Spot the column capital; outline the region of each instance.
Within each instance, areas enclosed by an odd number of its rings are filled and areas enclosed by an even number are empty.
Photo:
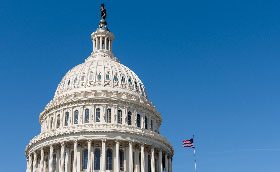
[[[92,143],[92,140],[90,139],[86,141],[89,143]]]
[[[65,142],[64,141],[60,143],[62,145],[60,146],[65,146]]]

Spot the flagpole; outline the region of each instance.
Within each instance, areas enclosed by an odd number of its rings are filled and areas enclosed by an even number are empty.
[[[197,172],[197,166],[196,157],[196,153],[195,146],[193,146],[193,150],[194,162],[194,168],[195,172]],[[193,140],[195,136],[193,133]]]

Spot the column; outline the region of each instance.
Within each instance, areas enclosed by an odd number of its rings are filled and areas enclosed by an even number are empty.
[[[33,155],[29,154],[28,163],[28,168],[27,166],[28,172],[32,172],[32,156]]]
[[[73,166],[73,172],[77,172],[76,167],[77,169],[77,140],[75,140],[74,143],[74,153]]]
[[[133,153],[132,142],[129,142],[129,172],[133,172]]]
[[[115,152],[116,158],[115,167],[114,171],[117,172],[121,171],[120,170],[120,166],[119,153],[119,141],[116,141],[116,147],[115,151],[117,152]]]
[[[133,171],[137,172],[140,172],[140,168],[139,157],[139,150],[135,150],[135,158],[134,156],[135,162],[135,170]]]
[[[155,172],[155,159],[154,152],[154,148],[151,148],[151,172]]]
[[[102,157],[101,162],[101,172],[105,172],[106,170],[106,141],[104,140],[102,140],[102,155],[101,159]]]
[[[165,172],[169,172],[169,165],[168,167],[169,163],[168,156],[166,152],[165,157]]]
[[[60,170],[58,171],[63,172],[64,172],[65,168],[64,166],[65,162],[65,144],[63,141],[61,144],[61,151],[60,156],[61,154],[60,160],[61,164],[60,162]]]
[[[163,172],[162,158],[162,150],[159,151],[159,155],[158,159],[160,160],[158,160],[159,164],[159,172]]]
[[[144,145],[141,145],[141,172],[145,172],[145,158]]]
[[[26,158],[26,172],[30,172],[29,169],[29,160],[30,159]]]
[[[109,38],[109,51],[111,51],[111,40]]]
[[[56,161],[55,159],[56,163],[56,167],[55,172],[58,172],[60,169],[60,152],[59,148],[56,152]]]
[[[99,48],[101,51],[102,47],[102,37],[100,35],[99,40]]]
[[[89,140],[88,143],[88,157],[87,168],[87,172],[91,172],[91,166],[92,162],[91,157],[91,146],[92,148],[91,144],[91,140]]]
[[[82,150],[81,152],[81,147],[78,146],[77,149],[77,164],[76,168],[77,172],[80,172],[82,168],[81,167],[81,154]]]
[[[40,172],[43,172],[44,170],[44,151],[42,147],[41,151],[41,155],[40,166]]]
[[[34,155],[33,162],[33,172],[36,172],[37,160],[37,153],[35,152],[32,154]]]
[[[107,51],[107,43],[108,37],[105,37],[105,42],[104,46],[105,44],[105,48]]]
[[[172,172],[173,171],[172,167],[173,169],[172,164],[172,159],[171,156],[169,160],[170,164],[169,162],[169,168],[170,168],[169,172]]]
[[[53,147],[51,144],[50,148],[49,161],[49,172],[53,172]]]
[[[144,129],[145,127],[145,115],[143,114],[141,114],[141,129]]]
[[[70,156],[70,150],[68,149],[66,150],[65,159],[65,168],[64,172],[70,172],[70,162],[69,164]]]

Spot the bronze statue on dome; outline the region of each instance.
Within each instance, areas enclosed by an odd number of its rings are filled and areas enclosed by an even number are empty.
[[[105,20],[106,20],[107,13],[105,7],[104,3],[102,3],[100,8],[101,14],[101,18]]]

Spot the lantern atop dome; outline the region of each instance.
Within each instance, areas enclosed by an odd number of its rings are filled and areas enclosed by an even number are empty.
[[[96,31],[91,34],[91,36],[93,43],[93,54],[100,53],[104,53],[108,55],[112,56],[112,43],[114,39],[114,37],[113,33],[110,32],[107,26],[106,18],[107,16],[107,14],[104,3],[103,5],[102,3],[100,9],[101,15],[101,19],[99,23],[99,25]]]

